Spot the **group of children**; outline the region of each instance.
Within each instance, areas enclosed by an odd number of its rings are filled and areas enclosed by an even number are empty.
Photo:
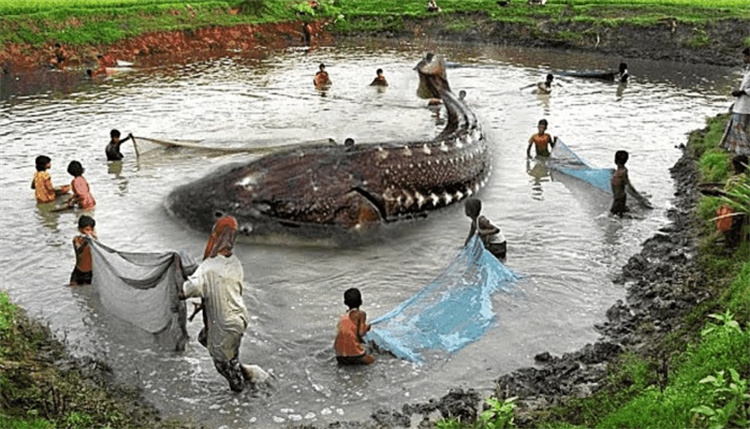
[[[313,82],[316,88],[321,90],[326,89],[330,87],[332,83],[329,75],[326,69],[326,67],[324,63],[319,64],[319,69],[316,73],[314,77]],[[388,83],[384,75],[384,71],[380,68],[376,70],[376,76],[369,86],[387,87]]]
[[[91,192],[89,184],[83,175],[85,170],[81,163],[76,160],[70,162],[66,171],[74,178],[69,185],[55,187],[47,170],[51,169],[51,158],[45,155],[40,155],[35,160],[36,171],[32,180],[31,187],[35,192],[37,204],[45,204],[54,203],[57,198],[69,194],[72,190],[72,195],[62,207],[54,209],[58,211],[66,209],[77,208],[85,212],[78,218],[78,225],[79,235],[73,238],[73,244],[76,256],[76,264],[70,279],[70,285],[74,286],[91,283],[92,273],[92,264],[91,255],[85,237],[97,238],[94,231],[95,221],[93,217],[93,210],[96,206],[96,202]],[[123,157],[120,148],[121,144],[134,137],[130,133],[127,138],[120,140],[121,133],[114,128],[110,133],[111,140],[106,147],[105,152],[108,161],[120,161]]]

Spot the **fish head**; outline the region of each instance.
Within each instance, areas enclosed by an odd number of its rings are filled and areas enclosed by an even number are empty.
[[[231,165],[219,169],[200,179],[181,186],[172,191],[167,198],[165,204],[168,211],[183,220],[191,227],[201,231],[211,231],[216,220],[226,215],[230,215],[236,218],[238,222],[238,233],[249,235],[255,227],[256,210],[251,206],[242,203],[247,198],[238,176],[242,175],[244,180],[247,180],[246,175],[242,174],[243,165]]]
[[[421,98],[427,99],[436,98],[442,98],[445,92],[450,91],[450,87],[447,80],[445,60],[442,56],[429,53],[416,65],[415,69],[418,73],[420,82],[417,91],[417,95]]]

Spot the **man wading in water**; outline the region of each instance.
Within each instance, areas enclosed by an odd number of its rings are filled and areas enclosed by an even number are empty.
[[[204,327],[199,334],[198,341],[207,348],[217,370],[229,383],[231,389],[238,392],[244,390],[247,382],[254,384],[267,381],[270,375],[259,366],[241,364],[239,360],[239,351],[241,340],[248,323],[248,313],[242,297],[244,272],[241,262],[233,253],[233,246],[237,232],[237,222],[234,217],[226,216],[217,220],[206,248],[203,261],[198,268],[184,283],[179,293],[181,299],[197,297],[202,299]]]

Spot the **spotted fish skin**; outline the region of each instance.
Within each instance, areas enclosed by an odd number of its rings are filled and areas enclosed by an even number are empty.
[[[487,141],[475,116],[450,90],[442,57],[428,55],[415,67],[420,76],[419,95],[443,100],[449,119],[444,130],[432,140],[403,143],[359,144],[352,146],[312,145],[279,151],[243,165],[232,166],[174,190],[167,199],[167,208],[196,229],[210,230],[217,216],[229,214],[237,218],[243,232],[252,235],[284,230],[326,231],[332,229],[347,231],[358,230],[383,223],[423,216],[431,211],[454,204],[476,193],[486,184],[491,172],[491,162]]]

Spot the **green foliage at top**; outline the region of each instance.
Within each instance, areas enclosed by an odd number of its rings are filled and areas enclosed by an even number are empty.
[[[333,28],[341,32],[360,31],[402,30],[404,19],[434,17],[439,19],[466,14],[480,15],[491,21],[535,24],[541,21],[586,23],[593,28],[611,28],[622,24],[649,25],[667,20],[699,26],[718,19],[740,19],[750,21],[750,8],[745,0],[550,0],[543,6],[528,6],[524,0],[515,0],[507,7],[499,7],[494,0],[439,0],[440,13],[428,13],[425,0],[318,0],[320,5],[313,9],[306,0],[192,0],[188,1],[166,0],[1,0],[0,5],[0,44],[27,43],[38,46],[50,41],[58,41],[70,44],[110,44],[122,39],[153,31],[194,29],[209,26],[222,26],[316,19],[326,19],[335,22]],[[704,47],[708,40],[698,34],[691,43]],[[455,21],[454,30],[461,30],[460,21]],[[188,14],[188,4],[193,12]]]
[[[193,0],[189,1],[159,0],[4,0],[0,2],[0,44],[15,43],[27,43],[37,46],[53,41],[71,45],[96,44],[113,44],[122,39],[156,31],[185,30],[213,26],[226,26],[300,20],[301,15],[294,7],[300,4],[301,0]]]

